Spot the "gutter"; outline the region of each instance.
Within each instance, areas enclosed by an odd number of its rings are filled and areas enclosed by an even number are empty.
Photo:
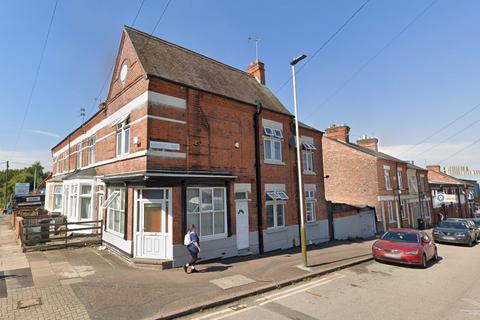
[[[257,107],[254,116],[255,145],[255,168],[256,180],[257,214],[257,225],[258,239],[259,253],[262,254],[264,253],[263,228],[263,216],[262,193],[261,166],[260,159],[260,133],[259,118],[262,111],[262,106],[261,102],[257,102]]]

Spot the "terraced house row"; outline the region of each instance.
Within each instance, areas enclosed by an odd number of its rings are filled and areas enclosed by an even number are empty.
[[[368,236],[393,226],[416,226],[417,218],[423,217],[430,225],[432,204],[426,170],[379,152],[376,139],[364,139],[350,144],[347,126],[332,126],[324,132],[303,124],[299,127],[300,142],[295,140],[294,117],[266,86],[265,66],[259,59],[251,63],[245,72],[140,31],[125,26],[123,33],[107,97],[93,116],[53,147],[53,177],[47,182],[46,210],[63,214],[70,222],[104,220],[103,242],[112,250],[130,259],[159,261],[175,266],[185,263],[189,255],[182,242],[188,225],[195,224],[198,228],[202,244],[202,259],[208,259],[260,253],[299,246],[299,196],[304,203],[307,239],[309,244],[331,240],[337,232],[347,236],[360,229]],[[304,194],[299,195],[295,152],[297,145],[302,151],[302,173]]]

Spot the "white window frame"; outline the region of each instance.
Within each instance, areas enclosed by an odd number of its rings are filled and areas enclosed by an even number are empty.
[[[81,221],[86,221],[93,220],[93,211],[94,207],[93,205],[94,201],[94,197],[93,188],[92,184],[79,184],[78,195],[78,203],[79,201],[78,208],[78,219]],[[82,205],[82,201],[83,199],[87,199],[90,198],[90,205],[89,216],[85,218],[82,218],[81,211]],[[90,193],[82,193],[82,187],[83,187],[86,186],[90,187]]]
[[[127,119],[121,123],[117,124],[116,129],[116,142],[115,149],[116,155],[117,157],[129,154],[130,152],[130,137],[131,139],[130,132],[130,126],[129,119]]]
[[[267,229],[272,229],[281,228],[285,227],[285,209],[286,201],[284,200],[269,200],[271,201],[266,201],[266,209],[265,213],[267,218],[268,207],[267,209],[268,206],[273,206],[273,226],[268,226],[267,224]],[[277,209],[278,207],[276,206],[281,206],[283,207],[282,211],[283,215],[282,219],[283,223],[281,225],[279,224],[278,223]]]
[[[399,190],[400,190],[404,189],[403,184],[403,176],[402,178],[403,169],[401,168],[397,168],[397,182]]]
[[[93,165],[95,163],[96,159],[96,136],[92,136],[90,139],[89,160],[89,165]]]
[[[406,219],[408,217],[407,212],[408,209],[407,208],[408,205],[405,199],[401,199],[400,203],[401,211],[400,209],[401,213],[401,217],[402,219]]]
[[[314,173],[313,160],[313,152],[308,150],[304,150],[303,153],[303,167],[304,173]]]
[[[385,188],[388,190],[392,190],[392,188],[390,178],[390,168],[386,166],[385,165],[383,169],[384,173],[384,178]]]
[[[53,211],[56,212],[62,212],[63,208],[63,186],[61,185],[53,185]],[[55,199],[59,198],[60,200],[60,207],[58,207],[56,206],[57,200]],[[58,193],[57,188],[60,188],[60,190]]]
[[[264,136],[264,160],[267,162],[282,163],[283,159],[283,147],[282,149],[283,140],[272,136]],[[275,151],[275,145],[279,145],[279,158],[276,158]],[[267,157],[267,141],[269,142],[270,146],[270,157]]]
[[[107,190],[109,200],[108,203],[105,202],[104,206],[107,207],[106,227],[107,231],[118,236],[123,237],[126,229],[125,220],[126,209],[125,207],[127,195],[126,188],[120,187],[108,187]],[[118,224],[115,223],[115,218],[118,214]],[[120,197],[118,203],[115,200]],[[120,229],[123,223],[123,230]],[[114,206],[117,204],[119,204],[119,207]],[[115,194],[117,194],[116,196],[112,196]],[[112,222],[109,220],[113,219]]]
[[[306,189],[304,193],[305,193],[306,222],[309,223],[317,221],[316,216],[316,203],[315,190],[310,190]],[[311,211],[309,215],[309,204],[311,207]],[[310,219],[309,217],[310,214]]]
[[[64,152],[63,155],[63,161],[62,159],[63,163],[62,172],[67,172],[69,167],[69,156],[67,152]]]
[[[214,239],[219,239],[228,237],[227,205],[226,198],[227,198],[226,191],[225,187],[217,186],[219,187],[187,187],[187,205],[187,222],[189,215],[199,215],[198,218],[199,223],[196,226],[201,240],[206,241]],[[212,235],[202,235],[202,214],[212,214]],[[189,211],[188,206],[188,190],[198,190],[198,205],[196,209],[197,210]],[[212,209],[203,209],[202,206],[203,203],[202,198],[202,191],[207,191],[209,190],[211,191],[212,199]],[[215,215],[223,212],[223,219],[224,221],[223,232],[215,233]],[[215,208],[215,200],[220,198],[215,197],[215,190],[221,190],[223,199],[223,208],[219,209]]]
[[[391,200],[387,200],[386,203],[387,207],[388,221],[389,224],[392,223],[396,222],[396,219],[394,214],[393,205],[393,201]]]

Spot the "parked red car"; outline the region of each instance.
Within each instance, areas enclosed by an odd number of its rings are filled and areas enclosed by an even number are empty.
[[[436,245],[428,234],[422,231],[410,229],[391,229],[384,233],[381,238],[374,243],[372,247],[372,252],[374,259],[384,261],[413,265],[418,265],[426,269],[429,260],[438,260],[438,253]]]

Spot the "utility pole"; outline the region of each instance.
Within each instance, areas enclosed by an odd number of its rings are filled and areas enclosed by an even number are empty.
[[[9,161],[6,161],[6,173],[5,177],[4,192],[4,208],[6,211],[8,202],[7,189],[8,175],[9,165]]]
[[[36,188],[36,184],[37,172],[37,168],[35,165],[34,170],[34,179],[33,190],[35,193]]]

